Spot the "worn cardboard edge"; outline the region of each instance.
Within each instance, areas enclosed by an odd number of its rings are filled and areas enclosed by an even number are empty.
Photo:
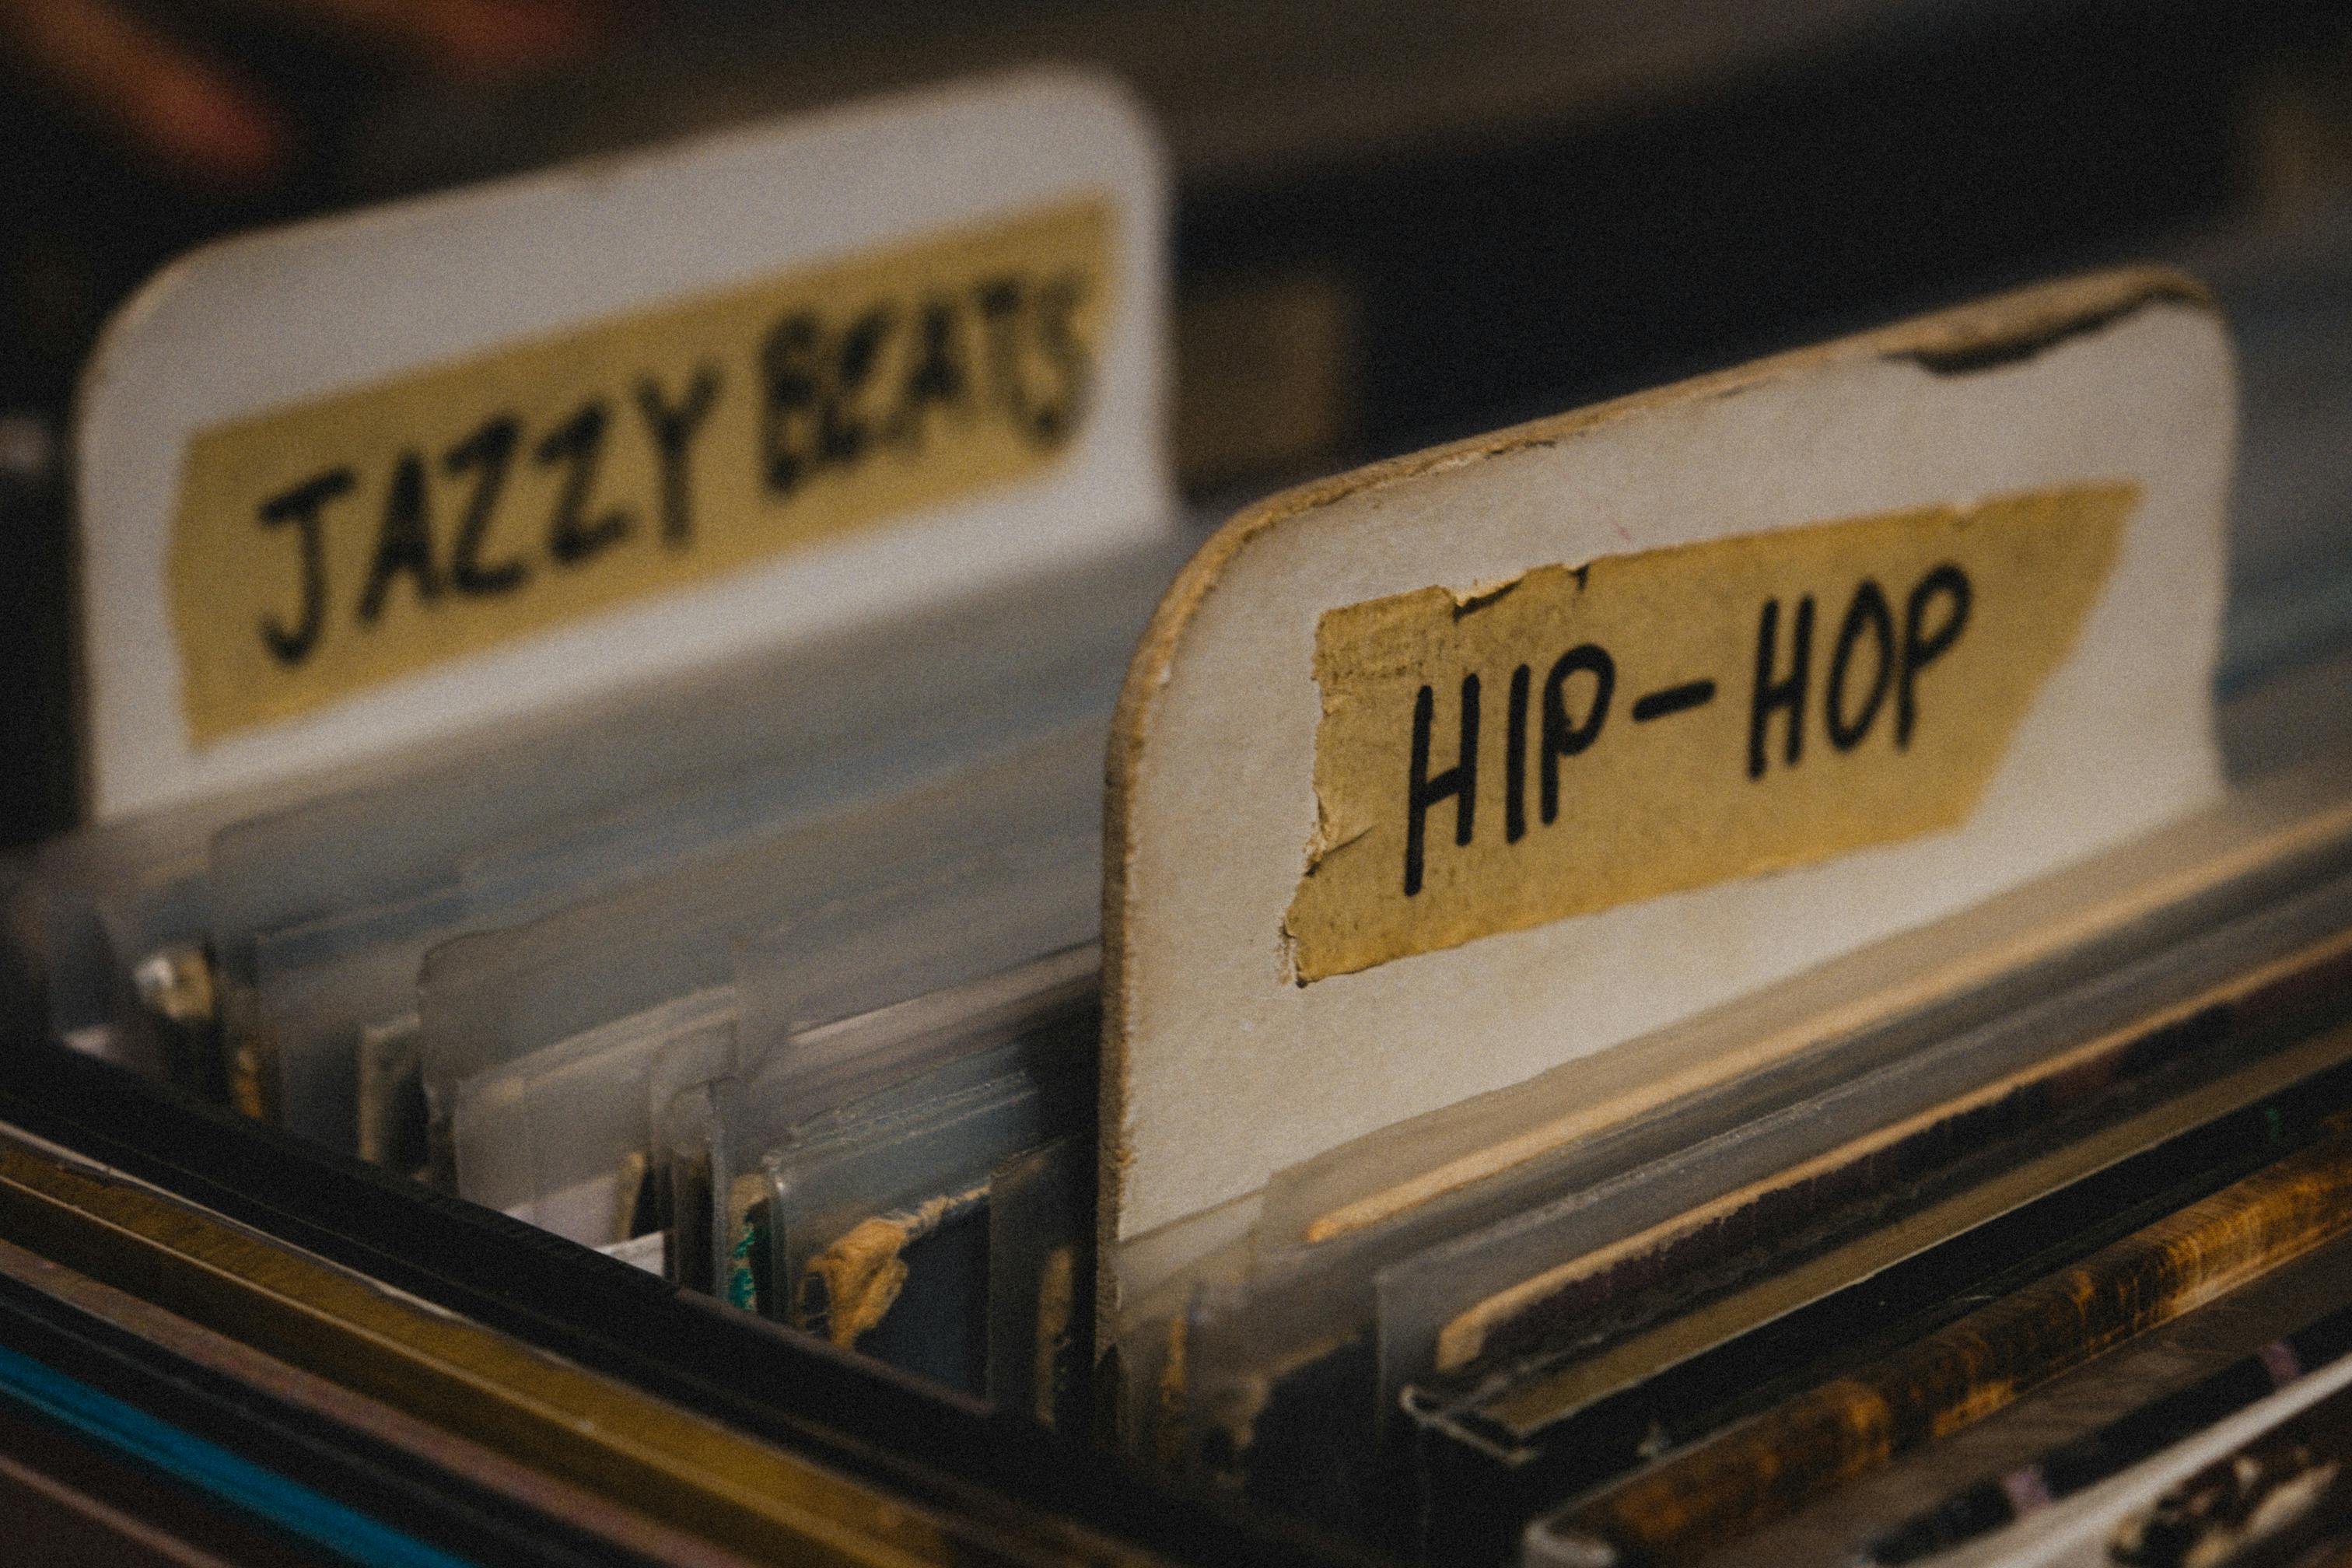
[[[1284,490],[1233,516],[1204,542],[1172,583],[1139,641],[1116,704],[1107,756],[1104,822],[1103,986],[1098,1125],[1113,1137],[1124,1124],[1129,1062],[1128,870],[1134,847],[1128,804],[1141,773],[1154,710],[1192,619],[1245,549],[1262,534],[1346,499],[1374,493],[1461,466],[1564,442],[1654,410],[1740,394],[1811,370],[1868,359],[1910,361],[1937,374],[1963,375],[2011,366],[2162,304],[2183,305],[2218,317],[2218,300],[2200,281],[2170,268],[2147,266],[2083,275],[2030,286],[1958,307],[1386,460]],[[1097,1303],[1100,1344],[1118,1322],[1118,1217],[1127,1187],[1129,1156],[1122,1142],[1115,1156],[1108,1141],[1098,1169],[1097,1226],[1102,1279]]]

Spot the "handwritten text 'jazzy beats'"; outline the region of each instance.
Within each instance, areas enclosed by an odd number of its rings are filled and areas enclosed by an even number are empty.
[[[174,597],[192,727],[200,742],[302,710],[379,680],[1031,472],[1066,446],[1087,411],[1109,279],[1106,215],[1088,204],[686,303],[202,435],[193,446],[174,545]]]

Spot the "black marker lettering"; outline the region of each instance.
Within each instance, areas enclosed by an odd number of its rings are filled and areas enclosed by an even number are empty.
[[[585,562],[624,538],[631,529],[626,511],[615,507],[592,521],[583,520],[601,463],[602,450],[610,418],[607,404],[599,399],[586,404],[567,421],[541,439],[532,456],[541,467],[565,466],[566,471],[551,521],[549,541],[550,552],[558,563],[571,566]]]
[[[1716,683],[1711,679],[1701,679],[1684,682],[1646,694],[1635,701],[1631,711],[1635,722],[1645,722],[1686,711],[1712,701],[1716,694]]]
[[[1800,598],[1794,618],[1790,673],[1776,679],[1778,629],[1780,607],[1779,599],[1767,599],[1761,613],[1755,663],[1747,771],[1750,779],[1761,779],[1766,770],[1766,734],[1769,719],[1776,710],[1786,708],[1789,721],[1785,763],[1795,766],[1801,756],[1811,644],[1815,610],[1812,596]]]
[[[290,632],[275,616],[264,614],[259,624],[265,644],[278,662],[289,667],[299,665],[313,649],[323,627],[326,601],[322,507],[350,491],[356,481],[352,468],[343,467],[325,471],[260,504],[257,520],[264,528],[276,528],[291,521],[297,527],[299,549],[302,618]]]
[[[1455,801],[1455,844],[1468,846],[1473,837],[1479,721],[1479,677],[1469,673],[1461,681],[1460,758],[1455,765],[1432,779],[1428,773],[1434,700],[1432,688],[1423,684],[1416,699],[1410,765],[1407,837],[1403,868],[1405,897],[1416,896],[1423,881],[1425,819],[1430,807],[1451,795]]]
[[[1906,749],[1916,718],[1916,681],[1919,673],[1950,648],[1967,625],[1973,596],[1969,578],[1957,565],[1947,563],[1933,569],[1912,589],[1906,603],[1903,651],[1896,694],[1895,743],[1898,750]],[[1922,636],[1929,605],[1940,595],[1948,605],[1942,624],[1932,632]]]
[[[453,479],[473,469],[478,476],[459,525],[452,553],[450,581],[456,591],[471,595],[496,595],[513,591],[526,580],[529,569],[520,559],[510,559],[492,566],[482,564],[480,552],[520,436],[520,422],[509,415],[491,419],[444,457],[444,470]]]
[[[853,464],[864,455],[874,436],[867,423],[856,411],[856,398],[873,378],[883,345],[895,325],[895,312],[887,305],[873,307],[855,321],[845,334],[835,355],[833,375],[820,404],[818,454],[821,463]]]
[[[1539,811],[1542,823],[1551,825],[1559,815],[1559,759],[1580,754],[1595,742],[1607,715],[1613,690],[1614,667],[1611,655],[1596,645],[1588,643],[1574,647],[1557,660],[1548,675],[1543,692],[1543,728],[1539,787]],[[1593,675],[1595,682],[1591,700],[1583,720],[1572,727],[1568,721],[1564,688],[1568,679],[1580,671]]]
[[[782,319],[767,333],[761,347],[763,390],[761,418],[762,474],[769,489],[780,497],[791,493],[808,475],[816,461],[816,414],[819,393],[819,324],[814,313],[802,312]]]
[[[1021,347],[1018,331],[1024,296],[1022,283],[1014,277],[982,281],[975,289],[986,341],[985,353],[993,401],[1025,432],[1028,423],[1028,404],[1021,370]]]
[[[422,457],[414,450],[403,454],[395,465],[372,565],[356,613],[361,626],[371,626],[380,617],[393,579],[403,572],[414,576],[418,604],[429,605],[437,599],[440,586],[426,514],[426,484]]]
[[[932,407],[961,409],[969,402],[970,377],[965,365],[956,310],[947,300],[928,301],[920,313],[917,353],[902,391],[899,405],[892,417],[887,437],[895,446],[919,446],[926,429],[926,416]]]
[[[1090,395],[1092,365],[1087,350],[1077,334],[1074,319],[1086,295],[1084,279],[1072,273],[1055,279],[1039,291],[1034,306],[1038,347],[1058,374],[1058,389],[1032,413],[1026,428],[1034,442],[1044,448],[1058,446],[1072,433]]]
[[[1506,843],[1515,843],[1524,837],[1527,827],[1525,806],[1527,731],[1531,668],[1523,664],[1516,668],[1510,681],[1506,748]]]
[[[1862,581],[1842,621],[1833,647],[1825,687],[1825,721],[1829,740],[1839,752],[1849,752],[1865,737],[1884,701],[1895,668],[1894,630],[1890,608],[1882,589],[1873,579]],[[1866,628],[1875,639],[1876,663],[1867,693],[1857,715],[1849,721],[1846,716],[1847,679],[1854,646]]]
[[[691,509],[689,457],[691,445],[715,404],[721,379],[718,365],[707,363],[698,366],[682,400],[674,405],[667,401],[658,382],[650,375],[639,378],[635,388],[635,401],[655,446],[660,470],[661,535],[665,544],[680,549],[690,543],[693,531]]]

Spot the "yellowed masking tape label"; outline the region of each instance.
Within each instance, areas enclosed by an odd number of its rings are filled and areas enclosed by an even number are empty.
[[[1465,595],[1437,586],[1328,611],[1318,623],[1314,670],[1323,700],[1312,768],[1320,821],[1285,923],[1295,979],[1301,984],[1482,937],[1950,827],[1968,817],[2046,678],[2066,658],[2115,562],[2137,486],[2087,484],[1550,566]]]
[[[593,613],[660,594],[1039,471],[1067,446],[1086,414],[1113,284],[1109,203],[1092,199],[629,315],[203,432],[190,443],[167,567],[188,726],[200,745]]]

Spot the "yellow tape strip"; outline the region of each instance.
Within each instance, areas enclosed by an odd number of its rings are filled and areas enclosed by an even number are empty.
[[[1301,984],[1486,936],[1948,828],[1967,819],[2044,681],[2070,652],[2116,559],[2137,487],[2115,483],[2053,489],[1961,506],[1937,506],[1535,570],[1472,593],[1435,587],[1328,611],[1318,624],[1314,671],[1323,699],[1313,763],[1319,821],[1286,923],[1295,976]]]

